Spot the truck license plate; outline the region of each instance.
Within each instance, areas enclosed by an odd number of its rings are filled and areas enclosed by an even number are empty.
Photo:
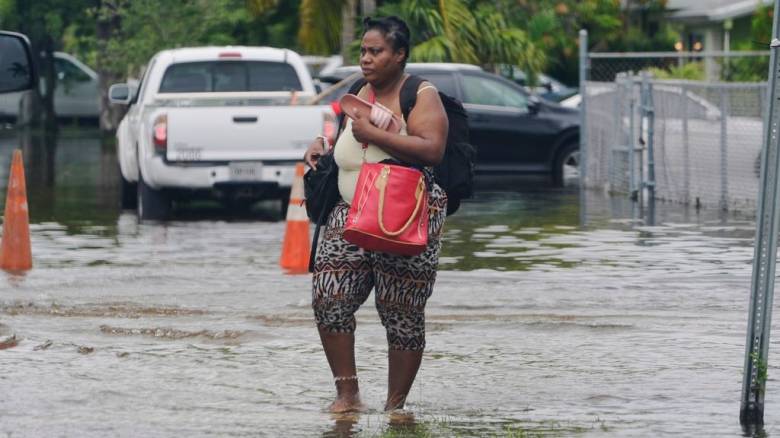
[[[256,162],[229,162],[230,179],[234,181],[258,181],[262,179],[262,163]]]

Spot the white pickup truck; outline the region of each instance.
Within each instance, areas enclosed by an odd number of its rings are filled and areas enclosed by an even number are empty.
[[[139,219],[166,219],[174,202],[207,197],[233,206],[246,207],[261,199],[281,199],[283,212],[294,175],[295,163],[301,160],[307,146],[316,136],[333,131],[335,120],[330,106],[296,105],[309,100],[315,93],[313,82],[300,56],[291,50],[263,47],[201,47],[161,51],[152,58],[138,88],[124,83],[113,85],[109,92],[112,103],[131,105],[117,130],[118,159],[121,170],[124,208],[138,207]]]

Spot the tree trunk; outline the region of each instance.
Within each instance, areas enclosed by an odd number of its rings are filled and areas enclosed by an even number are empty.
[[[377,3],[376,0],[361,0],[361,10],[363,17],[370,16],[375,12],[377,7]]]
[[[43,53],[40,59],[41,75],[44,80],[44,92],[42,96],[43,121],[46,131],[52,132],[57,130],[57,125],[56,114],[54,104],[54,99],[57,83],[57,76],[54,61],[54,41],[50,36],[46,36],[43,41]]]
[[[352,64],[352,60],[350,56],[350,46],[354,40],[355,28],[355,13],[357,5],[357,0],[346,0],[343,7],[342,16],[341,53],[344,65],[348,65]]]
[[[99,84],[98,88],[99,98],[99,122],[100,130],[106,134],[110,134],[116,131],[120,122],[126,111],[126,107],[118,105],[111,105],[108,96],[108,91],[111,85],[121,81],[122,77],[111,70],[107,62],[108,58],[107,49],[108,43],[112,36],[119,30],[121,23],[119,14],[115,13],[107,14],[99,14],[99,18],[96,23],[97,51],[97,72],[99,76]]]

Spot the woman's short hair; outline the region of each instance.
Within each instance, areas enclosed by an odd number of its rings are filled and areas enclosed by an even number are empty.
[[[378,18],[366,17],[363,21],[363,33],[373,30],[379,31],[391,45],[396,52],[403,48],[405,52],[405,57],[402,65],[405,66],[410,54],[410,31],[408,25],[400,18],[396,16],[389,16]]]

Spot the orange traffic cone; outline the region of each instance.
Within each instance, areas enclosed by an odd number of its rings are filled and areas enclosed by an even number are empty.
[[[14,151],[6,198],[2,239],[0,243],[0,268],[10,271],[24,271],[32,268],[31,245],[30,240],[28,210],[25,179],[21,150]]]
[[[286,219],[286,230],[283,243],[280,265],[290,273],[307,273],[310,254],[309,221],[304,204],[303,178],[304,170],[304,163],[297,163],[295,177],[293,181]]]

